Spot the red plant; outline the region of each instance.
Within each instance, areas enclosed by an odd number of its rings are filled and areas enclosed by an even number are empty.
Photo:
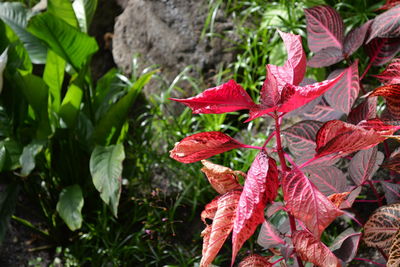
[[[319,6],[304,10],[307,22],[308,45],[314,56],[307,62],[310,67],[330,66],[344,59],[351,63],[350,56],[360,47],[364,45],[370,61],[360,78],[357,58],[346,68],[333,71],[325,81],[312,83],[304,79],[307,63],[300,36],[279,31],[289,57],[283,66],[266,65],[267,75],[260,93],[260,103],[256,104],[241,86],[232,80],[188,99],[172,99],[187,105],[194,113],[217,114],[245,109],[249,111],[248,121],[264,116],[274,118],[275,130],[267,139],[263,147],[245,145],[221,132],[204,132],[187,137],[175,145],[169,156],[183,163],[189,163],[202,160],[203,170],[212,186],[220,195],[207,205],[201,216],[206,226],[203,232],[203,255],[200,266],[209,266],[232,231],[232,266],[242,246],[262,223],[258,243],[280,257],[276,262],[295,258],[299,266],[303,266],[303,260],[318,266],[339,266],[354,259],[372,261],[367,259],[355,258],[362,233],[349,229],[345,230],[329,247],[321,241],[321,236],[329,225],[340,216],[347,215],[363,226],[359,219],[348,213],[364,185],[369,185],[376,197],[375,202],[382,206],[365,225],[365,241],[377,246],[389,264],[398,264],[400,236],[396,231],[400,220],[400,203],[383,207],[383,200],[390,204],[400,201],[400,182],[395,173],[400,173],[400,152],[393,155],[385,142],[388,138],[400,139],[395,133],[399,128],[400,78],[399,59],[395,59],[378,77],[384,84],[360,99],[360,88],[364,91],[362,81],[371,67],[389,62],[400,50],[400,6],[394,7],[344,35],[344,24],[338,12],[327,6]],[[250,148],[260,150],[246,174],[204,160],[219,153],[238,148]],[[238,266],[273,266],[272,258],[254,254],[244,259]],[[377,226],[382,217],[391,226],[390,239],[379,240],[383,235],[373,231],[382,229]],[[279,210],[286,212],[288,219],[277,228],[268,219]],[[384,159],[386,167],[392,171],[388,179],[372,180]],[[281,131],[283,117],[297,115],[304,119]],[[386,100],[387,111],[379,118],[377,114],[377,96],[381,96]],[[272,153],[267,153],[265,146],[274,136],[278,165]],[[381,183],[385,194],[383,199],[373,183]],[[283,149],[281,135],[285,136],[290,154]],[[284,202],[275,202],[280,188]],[[384,143],[385,155],[378,151],[377,145]],[[348,165],[348,172],[352,180],[348,180],[343,165]],[[239,176],[246,178],[242,186],[239,182]],[[348,122],[339,120],[344,114]],[[347,163],[338,167],[337,162]],[[360,104],[354,107],[358,99]]]

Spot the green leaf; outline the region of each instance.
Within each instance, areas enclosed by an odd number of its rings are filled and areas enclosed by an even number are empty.
[[[37,37],[47,43],[50,48],[69,63],[76,69],[79,69],[89,56],[95,53],[98,49],[95,39],[81,32],[64,21],[56,17],[49,13],[43,13],[32,18],[29,23],[28,30]]]
[[[89,27],[95,13],[97,7],[98,1],[96,0],[75,0],[73,4],[73,7],[81,29],[84,32],[88,32]]]
[[[33,63],[40,64],[45,63],[47,51],[46,47],[40,40],[26,30],[27,22],[27,9],[20,3],[10,3],[6,2],[4,3],[0,3],[0,19],[2,20],[12,29],[22,42],[27,50],[31,59]]]
[[[121,129],[127,118],[128,113],[129,109],[132,105],[141,91],[144,86],[149,82],[152,76],[156,71],[152,71],[141,76],[132,86],[129,90],[128,93],[115,103],[99,121],[95,128],[94,135],[94,141],[98,144],[103,145],[107,145],[117,141],[120,135]]]
[[[3,86],[3,72],[6,66],[8,58],[8,53],[7,55],[8,49],[5,49],[0,56],[0,93],[1,93]]]
[[[82,220],[83,222],[81,211],[84,204],[84,200],[80,186],[75,184],[71,186],[64,188],[61,192],[59,196],[59,200],[56,207],[57,211],[61,217],[67,225],[72,232],[82,227]]]
[[[43,79],[49,87],[49,91],[51,96],[51,104],[52,108],[55,112],[59,111],[61,100],[61,90],[64,78],[64,70],[66,65],[65,60],[56,54],[51,50],[49,50],[43,76]]]
[[[3,240],[8,227],[10,217],[14,211],[15,208],[18,191],[18,186],[15,182],[11,184],[5,185],[4,184],[0,184],[0,244]]]
[[[4,142],[0,143],[0,172],[2,172],[4,168],[6,161],[6,149],[3,143]]]
[[[26,73],[25,71],[20,71],[22,78],[21,83],[19,87],[22,91],[25,97],[28,102],[32,107],[35,112],[36,118],[38,122],[37,137],[38,139],[42,139],[46,138],[51,132],[49,121],[48,112],[48,88],[45,82],[41,78],[30,73]]]
[[[40,140],[33,140],[30,144],[24,147],[21,155],[19,159],[20,164],[22,168],[20,172],[21,176],[25,177],[29,175],[31,171],[35,168],[35,157],[42,151],[44,144],[45,146],[45,141]]]
[[[83,93],[81,89],[77,85],[73,84],[71,84],[62,102],[59,114],[60,116],[65,122],[68,126],[68,127],[72,127],[75,125],[77,117],[79,113],[80,107],[82,101],[82,97]]]
[[[92,153],[90,160],[90,170],[95,188],[100,192],[100,197],[106,204],[110,206],[111,210],[115,217],[117,217],[117,211],[119,199],[121,191],[121,176],[123,167],[122,163],[125,158],[124,148],[122,144],[115,145],[104,147],[100,146],[96,146]]]
[[[76,28],[78,26],[78,22],[70,0],[48,0],[47,3],[47,11],[53,15],[58,17],[66,22],[70,25]]]
[[[11,139],[7,139],[7,140],[0,141],[0,148],[1,150],[5,149],[6,153],[5,158],[2,155],[3,166],[1,170],[2,171],[8,171],[15,170],[19,168],[20,168],[19,158],[22,152],[22,150],[20,144],[15,141]]]

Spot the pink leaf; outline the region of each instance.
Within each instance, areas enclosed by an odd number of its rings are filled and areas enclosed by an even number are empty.
[[[331,80],[327,80],[302,87],[298,86],[295,86],[295,90],[291,97],[286,100],[278,109],[278,111],[283,112],[289,112],[298,108],[304,105],[325,93],[326,91],[330,89],[343,77],[343,73]],[[281,94],[283,95],[285,94],[284,89]]]
[[[359,83],[358,66],[358,60],[356,60],[351,66],[345,69],[332,72],[328,77],[329,80],[337,76],[341,73],[344,73],[341,79],[333,85],[333,87],[325,93],[325,97],[330,106],[334,109],[342,112],[346,114],[350,112],[351,108],[358,96],[360,87]]]
[[[282,132],[286,138],[288,147],[295,158],[297,163],[300,164],[305,162],[313,157],[316,146],[315,140],[316,134],[319,129],[323,124],[322,122],[308,120],[299,122],[286,129]]]
[[[400,38],[375,38],[369,43],[365,46],[365,48],[366,52],[370,58],[370,62],[372,62],[372,65],[376,66],[380,66],[390,61],[400,50]]]
[[[311,234],[304,230],[302,231],[297,231],[293,233],[292,238],[294,246],[296,250],[296,253],[300,256],[302,260],[311,262],[317,266],[322,267],[338,267],[342,266],[340,262],[337,258],[322,242],[317,239]]]
[[[235,217],[237,207],[240,195],[240,191],[235,190],[227,193],[221,196],[218,200],[218,205],[217,210],[213,218],[212,227],[208,226],[202,234],[204,239],[203,246],[203,253],[202,258],[200,264],[201,267],[208,267],[212,262],[218,253],[220,249],[232,230],[233,226],[233,221]]]
[[[283,240],[278,232],[272,224],[265,220],[262,225],[261,228],[257,241],[257,243],[265,249],[269,249],[270,247],[274,247],[286,244],[284,240]]]
[[[400,201],[400,184],[396,184],[382,181],[379,183],[381,183],[385,196],[387,204],[391,204],[396,203]]]
[[[329,66],[339,62],[344,59],[343,55],[342,50],[336,47],[328,47],[321,50],[314,54],[314,55],[307,63],[308,66],[315,68],[319,68]]]
[[[375,77],[377,77],[380,81],[386,85],[399,84],[400,82],[400,58],[397,58],[392,61],[380,75],[376,75]]]
[[[211,202],[207,204],[201,214],[201,220],[206,224],[207,224],[206,219],[210,219],[212,220],[215,216],[216,211],[217,213],[218,205],[218,201],[221,196],[216,196]]]
[[[271,201],[276,197],[279,184],[278,183],[278,175],[275,161],[267,155],[264,151],[261,150],[253,162],[248,172],[240,199],[238,208],[236,212],[236,218],[234,222],[234,227],[232,241],[233,246],[232,257],[232,263],[233,263],[239,250],[243,244],[254,232],[257,226],[264,221],[264,211],[267,201]]]
[[[376,145],[385,140],[387,138],[373,129],[366,129],[360,126],[357,126],[337,120],[333,120],[324,124],[318,132],[316,139],[317,146],[316,150],[317,152],[316,156],[320,157],[334,153],[338,157],[363,149],[367,149]]]
[[[332,8],[328,6],[319,6],[311,8],[305,9],[305,13],[307,24],[308,45],[311,51],[315,53],[325,48],[331,47],[335,47],[342,51],[342,46],[344,35],[344,27],[343,22],[338,12]]]
[[[267,258],[257,254],[252,254],[254,255],[250,255],[245,258],[239,263],[238,267],[272,267],[272,265],[268,260],[270,257]]]
[[[192,135],[185,138],[175,145],[175,147],[170,152],[170,157],[180,162],[185,163],[190,163],[205,159],[218,154],[237,148],[244,146],[243,144],[223,133],[214,131],[215,132],[204,132]]]
[[[353,124],[358,124],[360,121],[375,118],[377,117],[376,113],[377,109],[377,98],[375,97],[369,97],[356,107],[352,109],[348,116],[347,121]]]
[[[272,65],[268,64],[266,67],[267,76],[263,84],[260,95],[261,105],[265,108],[269,108],[273,107],[277,105],[280,99],[280,92],[278,88],[278,83],[276,78],[270,69]]]
[[[282,180],[282,184],[284,199],[289,210],[295,217],[304,223],[309,230],[313,233],[315,237],[319,239],[325,228],[338,216],[343,214],[330,200],[325,197],[305,175],[298,169],[296,168],[287,173]]]
[[[346,262],[350,262],[355,256],[357,252],[359,243],[361,239],[362,233],[358,232],[356,232],[351,228],[349,228],[337,236],[330,247],[330,248],[335,255],[343,261]]]
[[[224,194],[231,190],[238,189],[242,188],[238,181],[238,172],[233,171],[229,168],[219,165],[218,165],[206,160],[202,160],[203,167],[201,170],[207,177],[212,187],[220,194]]]
[[[341,193],[347,191],[347,180],[345,174],[341,170],[334,166],[315,166],[311,165],[303,169],[303,171],[310,174],[309,178],[316,187],[326,196],[328,196],[337,193]]]
[[[372,22],[372,20],[369,20],[364,24],[360,27],[355,28],[348,33],[345,38],[344,43],[343,53],[346,58],[354,53],[364,42],[367,33],[369,29]]]
[[[367,42],[368,43],[373,39],[378,37],[381,38],[389,38],[400,37],[400,5],[395,7],[394,7],[387,11],[375,17],[371,26],[371,30]]]
[[[242,87],[234,81],[230,79],[230,81],[219,86],[214,88],[207,89],[202,93],[196,96],[186,99],[179,99],[171,98],[171,100],[184,103],[187,106],[192,109],[193,113],[198,114],[198,113],[209,114],[216,114],[230,112],[239,110],[244,109],[250,109],[255,105],[252,99]]]
[[[273,65],[269,65],[269,69],[276,79],[277,79],[278,87],[282,88],[286,83],[297,85],[302,81],[306,70],[306,56],[302,46],[301,36],[283,32],[279,31],[279,33],[285,44],[286,49],[288,53],[288,58],[283,67]]]
[[[363,150],[358,152],[351,160],[349,166],[349,172],[350,176],[356,185],[362,185],[366,181],[372,178],[375,173],[383,161],[384,157],[383,153],[378,151],[377,147],[374,147],[367,150]]]

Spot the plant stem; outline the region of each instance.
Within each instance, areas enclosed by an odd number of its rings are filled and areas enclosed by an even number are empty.
[[[360,78],[359,81],[361,82],[371,67],[372,67],[373,59],[371,58],[369,62],[369,63],[364,71],[364,72]]]
[[[385,267],[386,266],[385,264],[381,264],[371,260],[362,258],[354,258],[354,260],[356,260],[368,262],[376,265],[379,266]]]
[[[256,146],[246,145],[241,146],[244,148],[248,148],[253,149],[261,150],[264,148],[262,147]]]
[[[367,180],[367,182],[371,188],[376,198],[377,198],[379,207],[381,207],[383,205],[380,197],[378,192],[373,184],[370,180]]]
[[[276,132],[277,131],[273,131],[269,136],[264,143],[262,147],[264,149],[271,139],[275,136]]]
[[[286,162],[282,145],[281,137],[280,132],[280,126],[282,118],[278,116],[276,112],[274,117],[275,123],[275,130],[276,142],[277,142],[276,146],[280,161],[281,165],[282,171],[285,172],[289,171],[289,169],[286,163]],[[292,214],[288,213],[290,224],[291,233],[293,234],[296,230],[296,224],[294,216]],[[296,252],[296,257],[298,264],[299,267],[304,267],[302,260],[300,258]]]

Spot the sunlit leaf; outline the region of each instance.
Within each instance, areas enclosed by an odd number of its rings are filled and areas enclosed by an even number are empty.
[[[400,36],[400,5],[395,7],[394,7],[387,11],[381,14],[374,18],[369,35],[367,42],[368,43],[373,39],[377,37],[384,38],[391,38]]]
[[[77,27],[78,25],[77,19],[74,12],[71,1],[67,0],[48,0],[47,3],[47,11],[53,15],[63,20],[73,27]]]
[[[400,265],[400,229],[399,229],[396,234],[392,243],[389,253],[389,257],[387,263],[387,267],[396,267]]]
[[[311,165],[303,169],[303,171],[310,174],[309,178],[316,187],[326,196],[339,193],[345,192],[347,189],[347,180],[345,174],[341,170],[334,166],[323,166],[319,165],[315,166]]]
[[[252,254],[254,255],[250,255],[243,259],[238,265],[238,267],[272,267],[272,265],[268,260],[268,258],[262,256],[257,254]]]
[[[393,84],[391,85],[387,85],[376,88],[369,96],[370,97],[377,96],[381,96],[385,98],[387,107],[391,115],[395,118],[400,118],[400,84]]]
[[[265,249],[270,249],[268,248],[278,246],[286,244],[285,243],[285,242],[274,226],[272,224],[265,220],[262,225],[261,228],[260,232],[258,236],[257,243]]]
[[[374,76],[376,77],[383,83],[386,85],[399,84],[400,82],[400,58],[396,58],[392,60],[392,61],[381,74]]]
[[[374,147],[367,150],[363,150],[358,152],[351,160],[349,166],[349,172],[350,176],[353,180],[356,185],[362,185],[366,181],[372,178],[375,173],[383,161],[384,157],[383,153],[378,151],[377,147]]]
[[[234,171],[230,168],[215,164],[211,162],[206,160],[202,160],[203,167],[201,170],[207,177],[210,183],[215,190],[220,194],[224,194],[231,190],[238,189],[242,188],[238,181],[238,172]]]
[[[8,58],[8,53],[7,55],[8,50],[7,48],[1,53],[0,58],[0,93],[2,92],[3,86],[3,72],[7,64]]]

